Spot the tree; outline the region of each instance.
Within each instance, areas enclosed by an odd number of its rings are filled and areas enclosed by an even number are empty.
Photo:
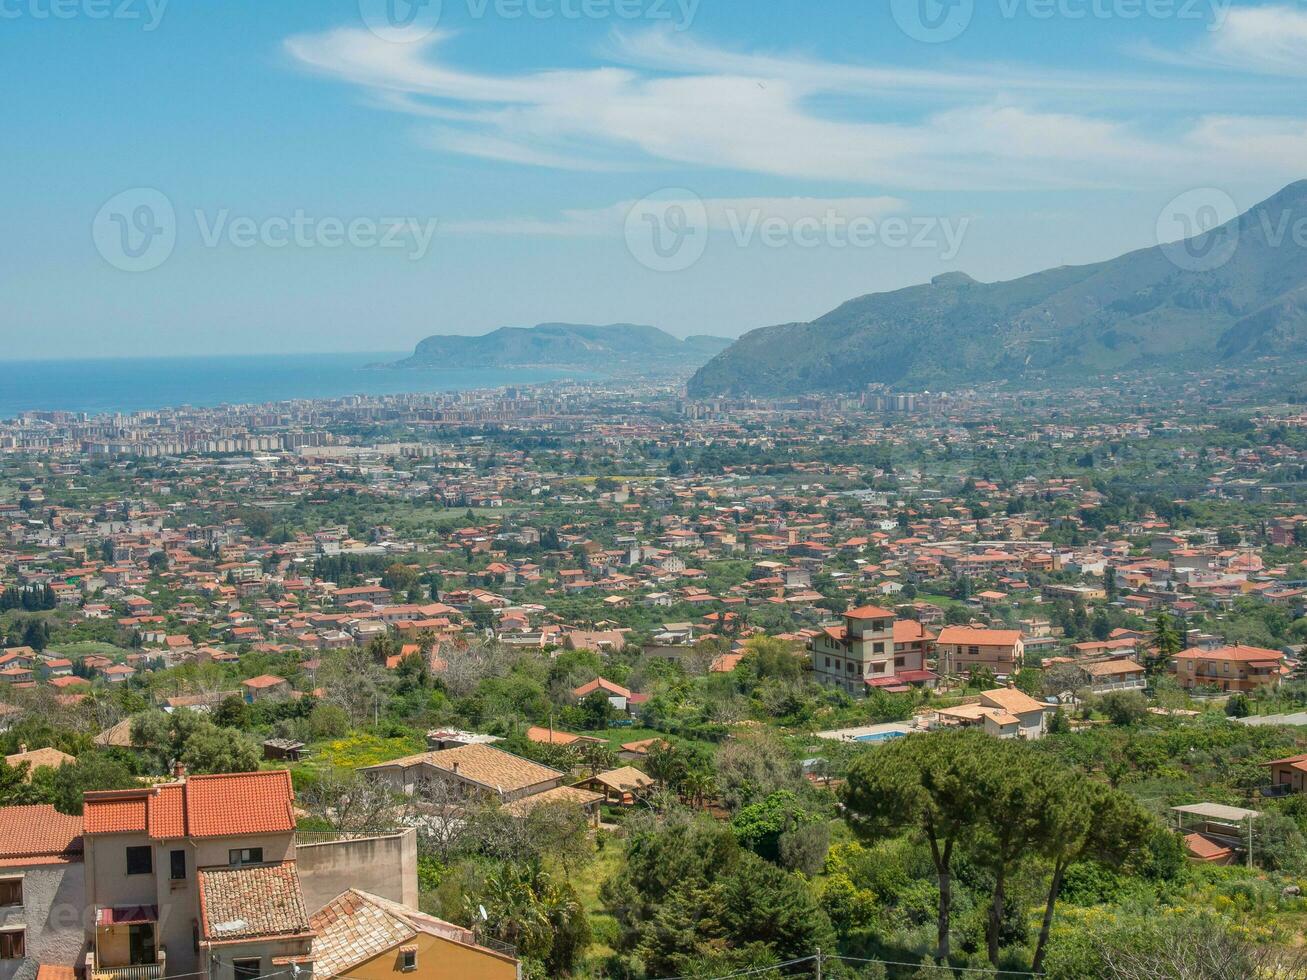
[[[1127,726],[1139,723],[1148,716],[1148,703],[1144,695],[1138,691],[1112,691],[1100,696],[1098,706],[1114,725]]]
[[[124,764],[104,753],[85,753],[75,762],[55,768],[38,770],[33,776],[34,781],[43,786],[56,809],[63,813],[80,816],[83,809],[83,794],[91,791],[136,788],[141,784]]]
[[[763,731],[729,741],[718,752],[716,762],[716,782],[723,801],[732,811],[782,790],[799,788],[802,782],[801,770],[787,748],[775,735]]]
[[[186,739],[181,754],[181,761],[190,772],[201,774],[251,772],[259,768],[260,754],[256,745],[240,731],[230,728],[221,728],[208,720],[200,722]]]
[[[872,841],[910,829],[927,842],[936,874],[938,893],[936,958],[941,964],[948,961],[954,849],[972,833],[974,814],[981,805],[980,759],[992,748],[993,739],[976,730],[951,730],[894,740],[855,760],[841,793],[847,822],[858,836]]]
[[[1144,846],[1150,834],[1155,831],[1155,823],[1134,800],[1122,793],[1098,783],[1076,781],[1063,786],[1058,806],[1046,810],[1040,836],[1041,852],[1052,862],[1053,868],[1040,932],[1031,969],[1036,974],[1042,971],[1056,905],[1067,869],[1074,863],[1086,859],[1117,867]]]
[[[1145,665],[1150,675],[1159,674],[1164,670],[1169,660],[1181,651],[1183,639],[1175,627],[1169,614],[1162,612],[1156,617],[1153,633],[1153,652],[1145,658]]]

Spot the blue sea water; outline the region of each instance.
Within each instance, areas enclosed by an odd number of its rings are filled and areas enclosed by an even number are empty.
[[[324,399],[348,396],[439,392],[535,384],[567,378],[584,379],[583,373],[544,369],[393,370],[369,366],[401,359],[401,353],[355,353],[337,354],[271,355],[0,362],[0,419],[12,418],[22,411],[65,411],[95,414],[139,411],[181,406],[209,407],[222,404],[249,404],[295,399]]]

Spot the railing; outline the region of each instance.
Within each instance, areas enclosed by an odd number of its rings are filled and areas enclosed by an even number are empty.
[[[155,964],[147,964],[112,966],[95,963],[95,953],[88,953],[86,957],[86,973],[90,980],[162,980],[166,973],[166,950],[162,947],[157,951]]]
[[[481,936],[476,939],[478,945],[514,959],[517,959],[517,947],[490,937]]]
[[[116,967],[101,966],[93,972],[93,980],[160,980],[163,975],[163,965],[157,963],[146,965],[135,965]]]
[[[297,846],[356,841],[394,837],[406,833],[406,828],[400,828],[355,832],[338,832],[326,831],[322,832],[300,831],[295,832],[295,841]]]

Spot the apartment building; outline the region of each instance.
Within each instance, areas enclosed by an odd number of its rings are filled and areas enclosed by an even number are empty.
[[[814,678],[821,684],[842,687],[851,694],[860,695],[874,687],[893,692],[906,690],[915,685],[933,685],[938,675],[926,668],[925,659],[932,637],[920,624],[910,621],[896,622],[892,611],[874,606],[865,606],[846,611],[843,625],[826,627],[811,640],[811,655]]]
[[[285,770],[231,775],[197,776],[149,788],[86,793],[84,808],[86,901],[90,914],[87,932],[86,980],[145,980],[203,972],[214,980],[248,980],[309,961],[312,938],[295,862],[295,818],[289,772]]]
[[[1171,668],[1180,686],[1185,689],[1214,688],[1223,691],[1250,691],[1266,688],[1278,688],[1281,683],[1284,654],[1279,651],[1240,645],[1207,649],[1192,646],[1173,657]]]
[[[1024,655],[1024,643],[1020,630],[1000,630],[953,626],[948,626],[942,629],[936,642],[939,672],[943,674],[968,674],[980,668],[989,668],[998,679],[1013,676],[1021,667]]]

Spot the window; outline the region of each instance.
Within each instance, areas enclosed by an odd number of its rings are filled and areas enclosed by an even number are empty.
[[[13,960],[25,958],[25,930],[19,930],[0,932],[0,960]]]
[[[885,672],[886,668],[886,664],[883,662],[879,662],[871,665],[873,673],[880,674]]]
[[[229,849],[229,866],[234,867],[263,863],[263,849],[259,848]]]
[[[402,949],[400,957],[400,966],[401,970],[407,972],[416,970],[417,966],[417,949]]]
[[[873,645],[873,653],[883,653],[885,646],[883,642],[874,642]]]
[[[831,661],[830,657],[825,657],[825,667],[829,669],[831,665]]]
[[[127,875],[152,874],[152,846],[134,846],[126,848]]]
[[[184,850],[172,850],[170,853],[170,878],[174,881],[183,880],[187,878],[186,857]]]
[[[0,906],[21,906],[23,902],[23,877],[12,877],[10,878],[0,879]]]
[[[896,657],[894,661],[896,668],[901,668],[905,666],[905,658],[901,657]]]
[[[234,980],[255,980],[260,976],[261,970],[261,959],[242,959],[233,961],[233,968]]]
[[[969,656],[979,656],[980,651],[978,646],[970,646],[967,651]]]

